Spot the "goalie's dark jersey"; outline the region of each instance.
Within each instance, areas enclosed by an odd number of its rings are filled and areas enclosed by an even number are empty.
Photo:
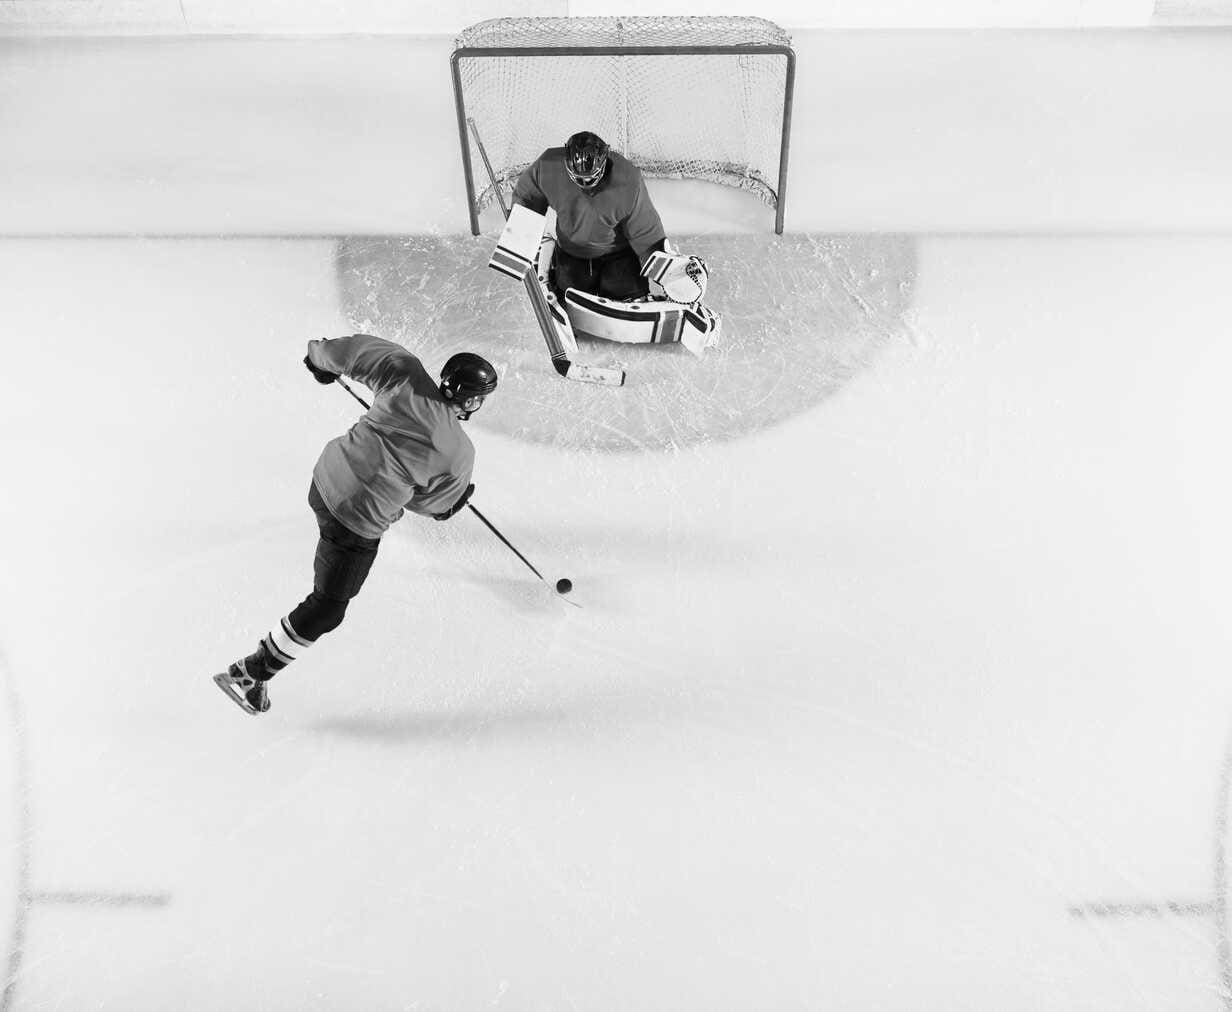
[[[443,512],[455,504],[471,480],[475,452],[469,437],[463,432],[454,407],[441,396],[438,385],[415,355],[393,342],[366,335],[308,342],[308,358],[320,369],[350,377],[366,385],[373,393],[372,406],[349,431],[325,445],[313,472],[314,483],[331,514],[348,529],[365,538],[379,538],[408,509],[425,516]]]
[[[542,214],[551,206],[557,213],[556,231],[559,248],[575,257],[590,259],[631,248],[642,263],[666,236],[659,214],[652,204],[639,168],[615,151],[609,153],[609,169],[601,186],[592,192],[584,192],[566,174],[563,146],[548,149],[522,173],[514,189],[513,201]]]

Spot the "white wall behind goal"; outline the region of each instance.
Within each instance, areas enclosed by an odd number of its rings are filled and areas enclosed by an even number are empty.
[[[332,34],[455,34],[466,26],[489,18],[521,16],[672,15],[758,15],[788,28],[1062,28],[1147,25],[1152,22],[1156,0],[758,0],[705,0],[559,0],[454,0],[446,5],[437,0],[6,0],[0,3],[0,36],[51,35]],[[1190,0],[1167,0],[1175,5]]]

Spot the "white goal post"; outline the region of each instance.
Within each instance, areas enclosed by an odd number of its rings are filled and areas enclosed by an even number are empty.
[[[479,212],[498,195],[493,185],[476,185],[476,150],[471,132],[481,137],[499,186],[511,188],[524,168],[548,147],[561,146],[571,134],[585,130],[597,133],[651,177],[702,179],[746,189],[775,209],[775,233],[783,232],[795,59],[788,34],[773,22],[751,17],[563,17],[491,19],[469,27],[457,38],[450,62],[472,235],[479,235]]]

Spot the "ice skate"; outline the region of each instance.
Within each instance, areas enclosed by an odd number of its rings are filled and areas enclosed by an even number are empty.
[[[265,712],[270,706],[266,681],[257,679],[250,673],[250,669],[256,669],[261,663],[263,647],[254,654],[230,665],[227,670],[214,676],[214,681],[222,691],[247,713],[254,714]]]

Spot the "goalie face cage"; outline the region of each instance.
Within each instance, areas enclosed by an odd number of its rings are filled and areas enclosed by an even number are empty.
[[[583,129],[597,133],[650,177],[702,179],[746,189],[776,209],[775,233],[783,232],[795,59],[788,35],[772,22],[750,17],[500,18],[475,24],[458,36],[450,62],[472,234],[479,235],[479,212],[500,195],[492,185],[476,188],[476,155],[486,163],[500,186],[511,188],[522,171],[547,148],[563,145],[567,137]]]

